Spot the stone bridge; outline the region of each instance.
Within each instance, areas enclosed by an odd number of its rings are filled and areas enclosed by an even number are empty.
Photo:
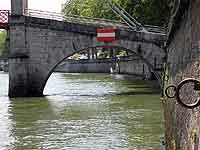
[[[9,97],[16,97],[42,96],[44,88],[48,79],[56,67],[66,58],[76,53],[87,49],[96,47],[113,48],[121,48],[129,51],[138,56],[153,70],[152,66],[155,58],[162,64],[165,53],[162,47],[165,41],[165,34],[156,32],[153,32],[152,27],[147,27],[142,31],[133,30],[130,27],[123,23],[103,19],[81,18],[73,17],[63,18],[56,15],[51,18],[41,15],[45,13],[37,13],[27,9],[27,3],[23,0],[12,0],[12,6],[11,15],[9,19],[9,31],[8,29],[10,51],[9,60]],[[97,29],[104,27],[113,27],[117,29],[116,37],[116,41],[112,42],[101,42],[97,40]],[[159,82],[161,76],[157,75]],[[154,71],[155,75],[156,71]]]

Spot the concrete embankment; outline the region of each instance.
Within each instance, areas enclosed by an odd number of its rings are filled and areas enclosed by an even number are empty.
[[[57,67],[55,71],[59,72],[74,73],[115,73],[132,75],[139,76],[143,78],[150,79],[152,74],[150,70],[146,64],[141,60],[137,58],[129,57],[123,57],[125,58],[121,58],[118,60],[117,61],[112,59],[94,59],[89,60],[85,59],[81,60],[68,60],[62,63]]]

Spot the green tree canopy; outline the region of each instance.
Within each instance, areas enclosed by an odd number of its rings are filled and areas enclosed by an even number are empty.
[[[144,24],[154,25],[165,26],[168,22],[170,14],[170,8],[169,3],[174,0],[114,0],[115,2],[121,6],[131,15],[135,18],[141,23]],[[114,14],[107,4],[106,6],[106,0],[71,0],[66,2],[63,6],[63,13],[66,15],[77,15],[91,17],[103,18],[110,19],[119,20],[120,18]]]
[[[111,19],[116,19],[117,17],[115,15],[109,8],[105,3],[104,0],[69,0],[71,1],[67,1],[63,6],[63,13],[66,15],[76,15],[90,17],[100,18]]]

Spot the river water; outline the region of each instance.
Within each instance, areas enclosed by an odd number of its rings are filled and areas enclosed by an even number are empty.
[[[143,81],[128,80],[119,75],[93,74],[68,74],[54,73],[49,80],[45,88],[46,97],[36,98],[25,98],[9,99],[7,95],[8,89],[8,75],[4,73],[0,73],[0,150],[161,150],[160,138],[163,136],[163,125],[162,110],[159,98],[160,96],[155,90],[151,88],[150,83]]]

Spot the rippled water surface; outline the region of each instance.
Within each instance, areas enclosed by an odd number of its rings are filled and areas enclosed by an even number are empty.
[[[116,75],[114,76],[102,74],[64,74],[56,73],[52,75],[47,84],[45,90],[45,97],[39,98],[24,98],[10,99],[6,96],[8,91],[8,75],[4,73],[0,73],[0,150],[161,150],[160,139],[163,133],[163,123],[161,106],[158,93],[149,86],[150,84],[143,81],[129,81],[122,76]]]

